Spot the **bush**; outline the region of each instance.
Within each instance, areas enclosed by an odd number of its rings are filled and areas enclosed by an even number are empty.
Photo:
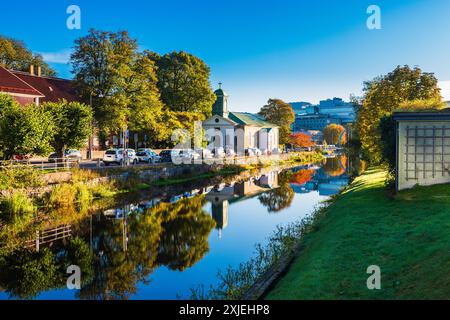
[[[0,216],[3,220],[12,224],[20,228],[24,227],[31,222],[37,209],[36,208],[31,199],[27,197],[27,195],[22,192],[18,191],[8,196],[3,198],[0,202]]]
[[[53,189],[49,195],[48,202],[48,206],[53,207],[66,207],[74,205],[78,193],[77,189],[74,185],[65,183],[66,184],[61,184],[57,186]]]
[[[87,182],[95,179],[100,177],[99,173],[92,170],[75,169],[73,170],[72,171],[72,182],[74,183],[83,182]]]
[[[76,197],[76,202],[80,204],[88,204],[92,202],[93,197],[89,187],[85,184],[84,184],[81,183],[76,185],[77,192]]]
[[[383,164],[387,167],[388,173],[387,179],[388,183],[392,182],[395,178],[396,166],[396,124],[394,120],[392,115],[383,117],[380,121],[379,127],[381,139],[381,151],[383,160]]]
[[[6,166],[0,166],[0,190],[5,190],[25,188],[43,186],[44,182],[40,171],[28,166],[14,165],[10,165]]]
[[[104,184],[99,184],[93,187],[91,187],[91,190],[93,197],[98,199],[101,198],[110,198],[116,195],[118,191],[116,187],[115,187],[113,183],[102,183]]]

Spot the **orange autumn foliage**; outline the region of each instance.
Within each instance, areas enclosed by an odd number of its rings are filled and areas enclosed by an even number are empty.
[[[300,170],[292,175],[291,180],[290,182],[293,183],[297,184],[302,185],[312,180],[315,170]]]
[[[307,148],[307,147],[311,147],[315,145],[311,138],[312,137],[307,134],[303,133],[295,133],[290,135],[290,142],[293,146]]]

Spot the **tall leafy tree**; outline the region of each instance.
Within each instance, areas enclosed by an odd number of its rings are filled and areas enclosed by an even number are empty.
[[[49,114],[45,112],[42,106],[37,106],[33,104],[26,106],[21,106],[14,101],[8,95],[0,95],[0,148],[2,151],[3,157],[9,159],[15,154],[28,155],[48,155],[52,149],[50,142],[53,137],[55,127]]]
[[[158,86],[163,103],[173,111],[180,112],[195,112],[210,115],[215,98],[209,82],[210,72],[210,68],[199,58],[191,54],[182,51],[178,52],[172,52],[161,56],[155,53],[146,51],[146,53],[155,63],[157,68]]]
[[[280,144],[284,144],[289,143],[290,139],[291,131],[291,126],[295,119],[295,115],[291,105],[279,99],[269,99],[267,105],[263,106],[259,113],[263,117],[269,122],[278,125],[280,128]]]
[[[342,125],[336,124],[329,124],[324,130],[324,137],[325,141],[329,144],[337,145],[338,144],[345,144],[347,140],[346,134],[346,130]]]
[[[45,111],[49,113],[55,128],[51,144],[54,149],[58,154],[61,158],[65,149],[70,148],[78,149],[85,145],[87,140],[92,133],[93,112],[90,106],[76,102],[68,102],[64,99],[56,103],[47,103],[43,106]]]
[[[44,61],[42,56],[33,52],[27,48],[25,44],[21,41],[11,38],[5,37],[0,35],[0,65],[6,68],[21,71],[29,71],[30,65],[40,66],[42,71],[42,75],[51,76],[55,76],[56,72]]]
[[[314,146],[315,144],[312,140],[311,136],[307,134],[303,133],[295,133],[290,136],[290,144],[296,147],[301,147],[306,148]]]
[[[149,57],[138,52],[138,45],[136,40],[132,39],[126,31],[114,33],[95,30],[91,29],[88,35],[77,40],[75,44],[75,51],[71,57],[75,79],[75,83],[82,97],[85,102],[92,102],[95,117],[104,133],[117,132],[134,125],[130,120],[136,108],[140,108],[141,113],[143,110],[149,115],[158,114],[162,108],[156,84],[156,74],[154,68],[154,63]]]
[[[383,117],[388,116],[403,103],[416,100],[441,100],[440,90],[438,86],[438,79],[431,73],[425,73],[419,67],[411,68],[408,66],[398,66],[395,70],[384,76],[378,77],[371,81],[366,82],[363,89],[364,93],[363,102],[358,112],[357,129],[365,155],[374,163],[378,163],[382,162],[382,155],[381,132],[379,128],[380,121]]]

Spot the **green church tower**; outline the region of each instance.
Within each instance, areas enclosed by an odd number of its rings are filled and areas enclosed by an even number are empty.
[[[222,117],[227,118],[228,116],[228,96],[226,92],[222,90],[221,85],[222,87],[222,83],[219,83],[219,89],[214,92],[217,98],[212,108],[212,114],[214,115],[218,115]]]

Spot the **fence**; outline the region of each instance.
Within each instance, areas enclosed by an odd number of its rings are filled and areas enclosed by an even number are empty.
[[[65,158],[66,159],[60,158],[55,158],[50,161],[46,160],[16,160],[0,161],[0,166],[12,166],[20,168],[21,167],[29,167],[40,170],[45,171],[62,171],[69,170],[75,168],[80,168],[81,161],[74,160]]]
[[[31,239],[25,242],[24,247],[30,249],[35,248],[38,252],[41,246],[48,244],[71,237],[72,235],[71,225],[64,225],[54,228],[40,231],[36,231],[35,239]]]

